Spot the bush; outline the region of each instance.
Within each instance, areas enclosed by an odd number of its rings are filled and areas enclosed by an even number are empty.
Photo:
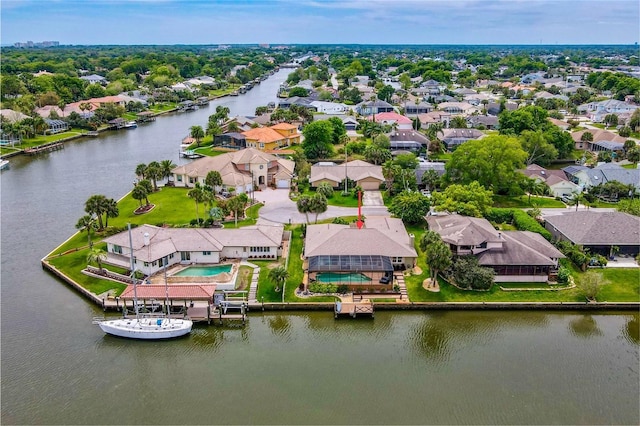
[[[525,231],[529,231],[533,232],[538,233],[550,242],[552,238],[552,234],[548,231],[535,219],[530,216],[525,212],[521,210],[513,209],[513,223],[518,230]]]
[[[313,293],[336,293],[338,289],[338,286],[334,284],[328,283],[320,283],[316,282],[309,285],[309,290]]]
[[[337,286],[337,293],[341,294],[345,294],[349,292],[349,289],[347,285],[342,284],[342,285]]]
[[[499,223],[499,224],[504,223],[511,223],[513,219],[513,209],[499,208],[491,208],[485,216],[486,219],[492,222]]]
[[[569,268],[564,267],[560,267],[557,276],[558,283],[565,284],[567,284],[571,275]]]
[[[477,290],[489,290],[493,284],[494,271],[492,269],[479,266],[477,258],[470,256],[464,256],[458,258],[453,265],[451,269],[451,274],[457,286],[464,289]]]
[[[346,220],[344,218],[340,217],[337,217],[332,220],[333,225],[334,224],[339,224],[346,225],[348,224]]]
[[[332,197],[334,193],[334,190],[330,183],[324,182],[323,182],[316,188],[316,192],[326,196],[324,197],[328,199]]]

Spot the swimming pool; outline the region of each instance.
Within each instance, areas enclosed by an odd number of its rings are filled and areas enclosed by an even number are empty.
[[[174,276],[196,276],[200,277],[207,276],[212,276],[217,275],[221,273],[227,273],[231,272],[232,266],[231,264],[226,264],[224,265],[202,266],[190,266],[174,274]]]
[[[345,273],[323,272],[319,272],[316,276],[317,282],[328,283],[367,283],[372,281],[371,278],[361,273]]]

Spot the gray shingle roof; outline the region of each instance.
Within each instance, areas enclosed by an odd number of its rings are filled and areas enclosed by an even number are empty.
[[[581,211],[577,212],[567,212],[561,215],[551,216],[546,217],[546,229],[555,229],[575,244],[586,245],[640,245],[640,217],[634,216],[620,212],[610,212]]]

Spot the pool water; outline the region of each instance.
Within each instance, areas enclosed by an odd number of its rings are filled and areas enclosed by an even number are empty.
[[[173,275],[176,276],[212,276],[217,275],[221,273],[227,273],[231,272],[232,266],[230,263],[225,265],[203,266],[190,266]]]
[[[328,283],[367,283],[373,280],[371,278],[361,273],[342,273],[325,272],[321,273],[318,273],[316,277],[317,282]]]

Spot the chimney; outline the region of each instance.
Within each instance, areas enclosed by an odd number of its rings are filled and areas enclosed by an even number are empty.
[[[149,246],[150,242],[150,238],[149,233],[146,233],[145,231],[144,238],[144,246]]]
[[[415,236],[412,232],[410,235],[409,233],[410,241],[410,247],[414,248],[415,246]]]

